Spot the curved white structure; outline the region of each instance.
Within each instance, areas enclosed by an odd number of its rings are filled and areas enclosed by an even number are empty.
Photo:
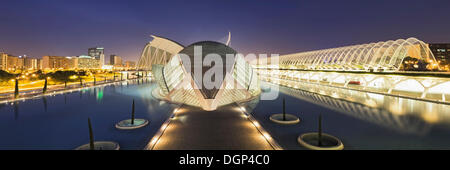
[[[295,69],[316,70],[330,70],[353,71],[397,71],[401,70],[401,63],[406,57],[410,57],[425,61],[429,63],[434,67],[438,67],[437,62],[427,44],[415,38],[407,38],[409,39],[388,40],[390,41],[357,45],[356,45],[320,50],[284,55],[276,57],[272,57],[270,61],[276,61],[279,63],[270,63],[266,61],[258,61],[258,67],[261,68],[267,67],[272,68]]]
[[[439,69],[433,54],[426,43],[415,38],[408,38],[375,43],[349,46],[337,48],[304,52],[254,60],[251,62],[258,68],[257,72],[261,80],[272,82],[277,84],[289,86],[293,83],[299,82],[350,89],[361,91],[406,97],[416,99],[444,103],[448,103],[450,98],[450,78],[443,73],[421,72],[416,72],[403,68],[415,61],[414,67],[419,67],[419,60],[421,63],[422,71],[429,70]]]
[[[242,55],[236,55],[237,52],[224,44],[210,41],[204,41],[195,43],[185,48],[176,55],[165,65],[153,65],[153,75],[158,84],[158,88],[153,91],[153,95],[168,101],[176,103],[181,103],[193,106],[201,107],[205,110],[214,110],[218,107],[236,102],[249,100],[261,93],[258,76],[255,71],[245,60]],[[223,70],[221,78],[213,81],[219,85],[212,88],[208,86],[204,79],[208,79],[208,72],[214,69],[215,66],[217,70]],[[203,63],[196,63],[198,58],[201,62],[209,55],[214,53],[218,55],[223,62],[221,66],[217,63],[213,66],[208,66]],[[196,58],[197,51],[194,53],[194,49],[199,46],[203,48],[202,54]],[[234,58],[228,63],[227,55],[231,53]],[[187,59],[180,57],[186,53]],[[199,67],[203,68],[197,72]]]
[[[152,65],[154,64],[158,64],[165,65],[170,60],[172,56],[176,54],[184,48],[183,45],[169,39],[152,35],[150,36],[154,39],[146,45],[143,50],[140,58],[137,65],[137,69],[142,70],[152,70]]]

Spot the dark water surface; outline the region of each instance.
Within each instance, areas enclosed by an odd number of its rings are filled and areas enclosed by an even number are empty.
[[[0,149],[73,149],[81,145],[89,142],[88,124],[86,120],[90,117],[93,127],[94,137],[96,141],[101,141],[105,140],[118,142],[122,149],[143,149],[158,130],[162,124],[172,113],[173,106],[164,102],[154,99],[151,94],[151,90],[157,85],[148,80],[134,80],[107,86],[86,89],[79,91],[51,96],[26,100],[21,102],[4,104],[0,106]],[[140,129],[132,130],[119,130],[115,128],[115,124],[120,121],[131,117],[131,107],[133,98],[135,100],[136,118],[144,118],[150,121],[149,125]]]
[[[263,86],[271,87],[271,93],[278,93],[279,97],[275,100],[261,100],[257,101],[252,114],[272,136],[284,149],[305,149],[297,143],[297,137],[301,134],[309,132],[318,132],[318,116],[320,112],[323,117],[323,131],[337,137],[342,140],[346,149],[450,149],[450,106],[446,105],[407,99],[371,94],[363,94],[354,91],[341,89],[333,89],[325,87],[318,87],[312,90],[321,93],[313,93],[292,88],[263,83]],[[286,98],[286,112],[300,117],[301,123],[294,125],[283,125],[274,123],[269,120],[269,116],[273,114],[282,112],[282,99]]]

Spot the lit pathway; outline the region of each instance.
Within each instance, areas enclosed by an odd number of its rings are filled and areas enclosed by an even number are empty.
[[[179,110],[176,117],[172,120],[156,144],[153,149],[158,150],[233,150],[272,150],[273,148],[264,137],[246,117],[241,112],[236,105],[231,105],[220,108],[214,111],[209,112],[202,110],[202,109],[184,105]]]

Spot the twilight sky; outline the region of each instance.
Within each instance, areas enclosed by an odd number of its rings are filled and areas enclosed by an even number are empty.
[[[33,57],[48,55],[73,56],[86,54],[89,47],[101,46],[105,48],[106,55],[115,54],[122,56],[128,60],[137,60],[145,44],[151,40],[150,34],[162,36],[177,41],[186,46],[197,41],[206,40],[225,41],[229,30],[232,34],[231,47],[242,53],[269,53],[283,54],[320,49],[403,38],[415,37],[428,43],[437,42],[450,42],[450,0],[376,0],[368,1],[332,0],[328,1],[318,0],[305,1],[271,0],[206,0],[202,1],[148,0],[0,0],[0,50],[16,56],[26,54]]]

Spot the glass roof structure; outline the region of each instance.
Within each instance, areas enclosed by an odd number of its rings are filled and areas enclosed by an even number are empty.
[[[437,63],[431,51],[426,43],[415,38],[410,38],[406,39],[390,40],[389,41],[365,44],[348,46],[321,50],[311,51],[285,55],[270,58],[270,60],[258,60],[257,68],[266,67],[292,69],[319,70],[330,70],[353,71],[368,71],[372,70],[379,71],[397,71],[401,70],[401,63],[406,57],[410,57],[422,60],[428,63]]]

